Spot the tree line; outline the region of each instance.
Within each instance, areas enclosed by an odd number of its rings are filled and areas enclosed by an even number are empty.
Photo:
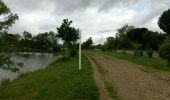
[[[59,52],[61,48],[61,46],[58,42],[59,40],[56,35],[56,33],[52,32],[53,31],[42,33],[37,34],[39,35],[34,35],[34,36],[29,32],[28,31],[24,31],[22,35],[16,34],[10,34],[6,32],[0,34],[0,49],[1,51],[10,52],[10,51],[15,52]]]
[[[112,51],[116,52],[116,50],[123,50],[123,53],[126,53],[126,50],[133,50],[134,56],[143,56],[143,51],[146,51],[146,55],[147,53],[148,57],[152,57],[152,51],[159,51],[159,56],[162,58],[167,60],[169,66],[170,64],[170,9],[168,10],[163,12],[163,14],[159,17],[158,24],[158,26],[165,32],[155,32],[143,27],[141,28],[136,27],[129,25],[125,25],[117,30],[115,37],[110,37],[106,38],[106,40],[104,44],[102,44],[94,45],[91,37],[86,41],[82,44],[82,49],[99,49],[103,51]]]

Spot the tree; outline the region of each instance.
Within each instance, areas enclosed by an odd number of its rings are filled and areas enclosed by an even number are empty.
[[[83,42],[82,47],[84,49],[92,49],[92,47],[93,41],[91,37],[89,39],[88,38],[86,42]]]
[[[17,14],[12,14],[10,10],[2,0],[0,0],[0,18],[1,16],[0,25],[0,37],[11,25],[12,27],[12,23],[13,25],[17,19],[18,21],[18,17]],[[12,65],[12,61],[10,59],[0,52],[0,68],[5,69],[12,71],[18,71],[18,68],[10,66]]]
[[[32,34],[30,32],[26,31],[24,31],[23,34],[23,39],[21,41],[21,45],[20,43],[21,47],[22,49],[23,47],[23,51],[31,51],[32,38]]]
[[[159,49],[160,57],[167,60],[167,64],[169,67],[170,63],[170,37],[167,37],[165,41],[163,41],[165,42],[161,44]]]
[[[2,18],[2,20],[0,22],[0,32],[1,34],[11,26],[13,25],[11,24],[14,24],[17,19],[18,21],[18,18],[17,14],[12,14],[10,10],[2,0],[0,0],[0,15]]]
[[[161,44],[159,50],[160,56],[165,59],[166,59],[168,63],[167,63],[169,67],[170,63],[169,65],[170,61],[170,9],[166,10],[168,11],[163,12],[163,13],[160,17],[158,21],[158,24],[161,29],[165,32],[166,32],[167,36],[165,41],[163,41],[165,42]]]
[[[58,32],[57,37],[61,38],[64,42],[66,51],[65,53],[66,55],[64,56],[69,57],[70,55],[69,56],[70,49],[72,44],[76,44],[75,43],[79,37],[79,29],[75,29],[74,27],[71,27],[72,21],[67,20],[69,19],[64,19],[62,25],[59,27],[57,29]]]
[[[115,49],[114,45],[115,41],[114,37],[109,37],[106,39],[105,46],[106,44],[106,49],[110,51],[113,51],[114,47]]]
[[[170,9],[168,9],[168,10],[163,12],[163,13],[160,17],[158,21],[158,24],[161,29],[169,35],[170,35]]]
[[[27,41],[32,39],[32,34],[26,31],[24,31],[23,34],[24,40],[26,40]]]
[[[128,49],[132,47],[131,45],[131,41],[130,40],[127,36],[127,33],[134,29],[135,27],[134,26],[130,26],[126,24],[124,26],[118,29],[117,28],[118,36],[118,48],[123,49],[124,54],[126,52],[125,49]]]
[[[145,32],[148,32],[148,29],[146,28],[136,28],[132,30],[127,33],[128,38],[133,42],[139,43],[142,44],[143,42],[143,38],[142,37]]]
[[[118,33],[116,33],[116,36],[114,44],[114,52],[117,52],[118,44]]]
[[[134,26],[130,26],[127,24],[124,25],[124,26],[118,29],[117,28],[118,33],[118,37],[120,37],[127,34],[128,32],[135,28]]]
[[[40,33],[37,35],[33,37],[33,44],[32,48],[35,49],[45,52],[48,51],[53,51],[57,52],[61,50],[60,49],[58,43],[58,39],[55,33],[51,31],[50,32]]]

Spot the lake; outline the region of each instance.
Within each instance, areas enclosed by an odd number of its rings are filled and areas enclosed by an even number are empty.
[[[46,68],[50,63],[61,57],[61,54],[59,57],[59,55],[57,56],[53,54],[49,53],[35,53],[27,52],[25,53],[13,53],[9,54],[11,55],[11,60],[15,61],[16,62],[23,63],[23,67],[20,68],[20,72],[14,73],[12,73],[12,72],[1,69],[0,70],[0,81],[3,78],[10,78],[8,79],[13,80],[21,73],[23,73],[35,71],[37,70]]]

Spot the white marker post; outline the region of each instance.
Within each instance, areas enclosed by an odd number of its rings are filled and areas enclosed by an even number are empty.
[[[79,30],[79,70],[81,70],[81,32]]]

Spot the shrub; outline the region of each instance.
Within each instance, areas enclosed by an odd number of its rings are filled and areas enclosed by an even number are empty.
[[[64,57],[66,56],[60,58],[56,61],[69,61],[71,59],[68,57]]]
[[[10,79],[8,78],[3,78],[1,81],[1,86],[5,86],[9,84],[10,83]]]
[[[170,37],[167,37],[165,41],[163,41],[165,42],[161,44],[159,48],[159,53],[160,57],[167,60],[167,64],[169,67],[170,63]]]
[[[124,48],[122,52],[124,54],[126,54],[126,50]]]
[[[153,54],[152,50],[147,50],[146,53],[147,56],[151,58],[152,58]]]
[[[143,56],[143,51],[141,50],[134,50],[134,56]]]
[[[77,54],[77,49],[76,48],[72,48],[70,51],[70,55],[71,57],[75,57]]]

